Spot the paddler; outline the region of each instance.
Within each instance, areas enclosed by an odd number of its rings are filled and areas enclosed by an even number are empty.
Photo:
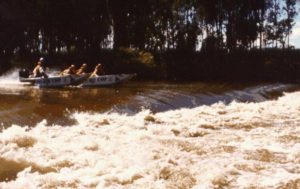
[[[76,71],[76,75],[81,75],[85,74],[86,66],[88,65],[85,63],[83,63],[80,68]]]
[[[76,70],[75,65],[71,64],[73,65],[70,66],[66,69],[61,72],[60,75],[72,75],[76,74]]]
[[[101,75],[105,74],[104,73],[103,68],[101,64],[102,63],[98,63],[95,67],[95,68],[90,77],[95,77]]]
[[[36,67],[34,68],[32,74],[33,72],[33,77],[41,77],[48,78],[48,76],[45,72],[45,69],[43,67],[44,58],[42,56],[37,63]]]

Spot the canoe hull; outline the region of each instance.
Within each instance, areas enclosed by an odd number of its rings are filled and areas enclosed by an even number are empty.
[[[78,75],[57,76],[53,76],[46,78],[28,78],[20,77],[20,82],[26,82],[31,84],[32,85],[37,86],[42,88],[49,87],[59,87],[72,86],[76,86],[78,85],[84,87],[94,87],[109,86],[119,84],[127,81],[131,79],[136,75],[134,74],[121,74],[109,75],[105,75],[94,77],[88,77],[91,75],[87,74],[86,75],[76,76]]]
[[[69,85],[71,85],[72,80],[71,76],[53,76],[55,77],[43,78],[24,78],[20,77],[20,82],[26,82],[31,84],[35,86],[42,87],[63,87]]]
[[[119,84],[128,81],[134,77],[136,75],[134,74],[116,74],[114,75],[104,75],[93,77],[88,78],[88,79],[81,84],[81,86],[86,87],[94,87],[109,86]]]

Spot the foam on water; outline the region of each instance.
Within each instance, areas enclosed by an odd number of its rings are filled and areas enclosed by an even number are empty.
[[[18,85],[21,83],[17,80],[19,79],[18,70],[19,69],[13,69],[0,76],[0,86],[3,87],[7,85]]]
[[[1,131],[0,136],[0,188],[6,189],[31,188],[171,188],[287,188],[300,188],[300,91],[286,94],[278,99],[254,103],[233,102],[229,104],[219,103],[187,109],[172,110],[154,114],[146,109],[134,115],[115,113],[96,114],[77,112],[71,116],[77,120],[77,124],[68,126],[53,125],[49,126],[45,120],[32,128],[22,127],[15,125]]]
[[[8,71],[2,75],[0,77],[0,84],[1,88],[3,84],[3,86],[6,84],[12,84],[19,85],[22,83],[20,82],[19,81],[19,68],[14,68],[16,69],[12,69]],[[59,70],[57,69],[47,69],[46,71],[49,76],[54,76],[59,74]]]
[[[19,94],[20,92],[25,90],[29,88],[28,87],[29,83],[23,83],[19,81],[19,68],[15,68],[8,71],[2,75],[0,77],[0,86],[1,94],[11,94],[11,95],[15,94]],[[53,76],[58,75],[59,71],[56,69],[47,69],[47,73],[49,76]]]

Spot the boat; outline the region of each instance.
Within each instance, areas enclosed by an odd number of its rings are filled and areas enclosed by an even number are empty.
[[[44,77],[30,77],[29,72],[26,70],[21,70],[19,73],[19,81],[28,83],[31,85],[43,88],[48,87],[58,87],[73,86],[92,87],[96,87],[113,85],[117,84],[122,83],[129,80],[135,76],[137,74],[120,74],[104,75],[92,77],[90,77],[90,74],[75,75],[55,76],[50,76],[46,78]]]
[[[70,75],[68,76],[53,76],[46,78],[39,77],[35,78],[32,78],[28,77],[29,78],[21,77],[19,78],[20,82],[25,82],[38,87],[62,87],[66,86],[71,85],[72,81],[72,79]]]
[[[71,79],[71,83],[69,85],[75,86],[79,85],[85,81],[89,78],[91,74],[87,73],[86,74],[76,75],[69,75]]]
[[[19,81],[21,82],[28,83],[31,85],[39,87],[61,87],[70,86],[75,86],[80,84],[90,77],[90,74],[74,75],[53,76],[45,77],[31,77],[28,70],[24,69],[19,71]]]
[[[94,87],[109,86],[118,84],[123,83],[132,79],[137,74],[112,74],[110,75],[103,75],[92,77],[90,77],[83,82],[80,86],[85,87]]]

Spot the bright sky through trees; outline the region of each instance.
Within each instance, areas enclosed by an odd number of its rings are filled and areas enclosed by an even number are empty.
[[[295,46],[295,48],[300,48],[300,16],[298,16],[296,21],[296,25],[294,26],[293,31],[291,35],[291,44]]]

